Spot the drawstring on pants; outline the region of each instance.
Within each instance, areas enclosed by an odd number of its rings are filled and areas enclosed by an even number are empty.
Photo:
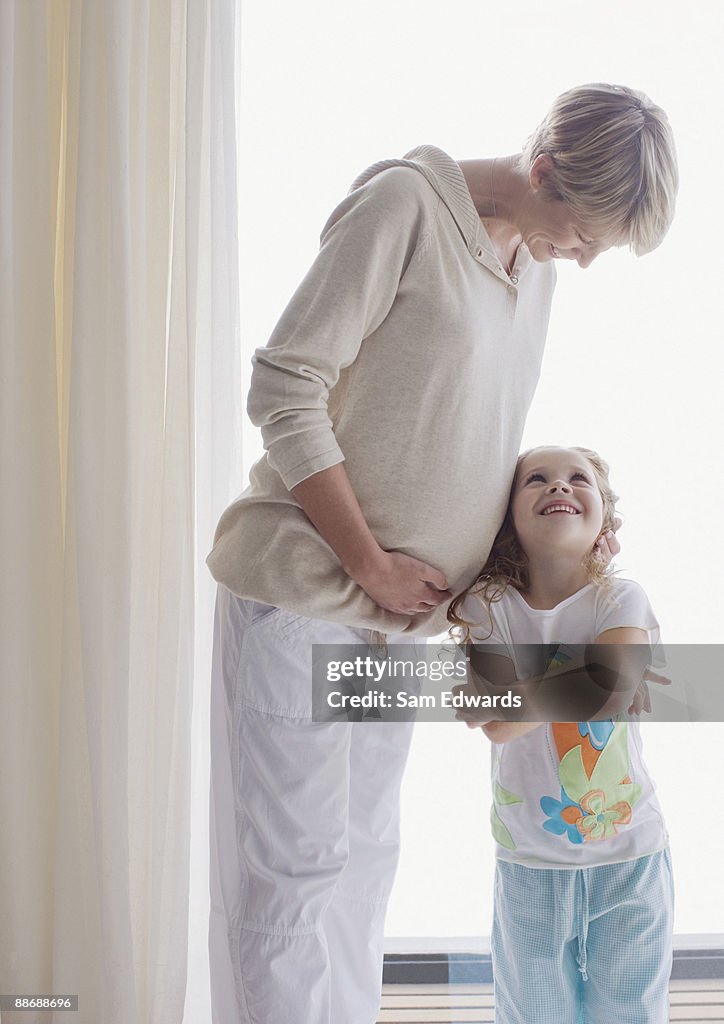
[[[587,951],[586,947],[588,927],[588,886],[586,869],[581,869],[579,873],[581,884],[579,897],[578,918],[578,946],[579,950],[576,960],[578,964],[578,969],[584,982],[588,980],[587,967]]]

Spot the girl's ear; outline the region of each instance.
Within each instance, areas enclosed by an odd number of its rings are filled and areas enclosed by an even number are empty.
[[[553,168],[553,161],[549,154],[545,153],[537,155],[531,166],[529,172],[529,182],[533,191],[539,191],[543,186],[546,178],[550,173]]]

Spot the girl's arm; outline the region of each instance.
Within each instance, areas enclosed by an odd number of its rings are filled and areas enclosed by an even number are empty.
[[[467,643],[466,653],[469,659],[468,676],[468,688],[472,687],[478,693],[480,688],[475,685],[475,681],[484,677],[487,684],[502,689],[521,690],[520,683],[517,679],[513,661],[505,656],[475,649],[472,643]],[[462,712],[457,716],[467,721],[468,728],[481,728],[489,740],[494,743],[506,743],[537,728],[543,723],[499,721],[499,720],[481,721],[480,715],[474,718]],[[490,714],[495,714],[495,709],[491,709]]]
[[[511,658],[467,645],[469,664],[467,692],[491,696],[505,689],[522,700],[522,709],[507,709],[496,706],[462,711],[457,715],[471,727],[490,726],[485,732],[493,742],[506,742],[530,731],[541,722],[515,720],[534,717],[547,721],[585,721],[611,717],[629,708],[645,671],[650,655],[647,632],[642,629],[624,627],[604,631],[592,645],[587,645],[584,654],[561,665],[555,663],[544,674],[521,680],[517,679]]]
[[[629,710],[646,671],[650,655],[649,637],[646,630],[633,627],[618,627],[603,631],[596,639],[595,643],[618,649],[610,652],[608,656],[614,655],[613,660],[621,677],[627,681],[627,685],[613,693],[601,711],[601,717],[613,717],[618,714]]]
[[[492,742],[498,744],[503,744],[516,739],[523,735],[540,727],[543,723],[535,723],[529,722],[523,723],[496,721],[482,723],[480,727],[488,739]],[[468,726],[472,728],[476,727],[475,724],[469,722]]]

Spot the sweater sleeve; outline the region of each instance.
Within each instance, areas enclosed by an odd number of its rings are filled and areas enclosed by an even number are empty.
[[[335,437],[327,409],[329,393],[337,382],[341,370],[354,362],[362,342],[378,328],[392,308],[401,280],[417,250],[423,247],[429,235],[428,220],[437,198],[419,170],[395,166],[380,173],[345,198],[333,212],[322,231],[320,252],[284,311],[266,346],[255,351],[247,410],[253,423],[260,427],[269,462],[289,490],[308,477],[345,460]]]

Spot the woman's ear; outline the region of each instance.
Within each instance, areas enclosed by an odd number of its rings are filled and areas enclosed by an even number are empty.
[[[542,188],[546,178],[550,173],[553,168],[553,161],[550,155],[546,153],[542,153],[537,156],[530,167],[529,174],[529,181],[533,191],[537,191]]]

